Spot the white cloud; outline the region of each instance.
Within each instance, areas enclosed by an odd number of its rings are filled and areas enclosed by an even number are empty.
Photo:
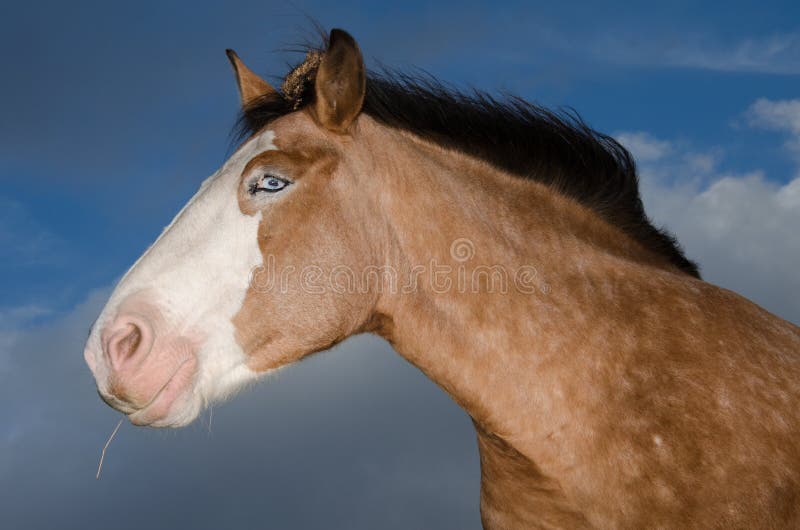
[[[0,375],[8,369],[10,354],[12,347],[17,341],[21,333],[39,318],[46,316],[51,314],[51,310],[43,306],[36,304],[29,304],[17,307],[0,308]]]
[[[775,101],[762,98],[752,104],[745,114],[750,125],[756,127],[787,132],[791,134],[785,145],[795,156],[800,156],[800,99],[782,100]]]
[[[738,175],[721,175],[707,187],[691,186],[667,186],[650,178],[646,169],[642,174],[644,200],[650,214],[657,223],[666,225],[675,232],[689,255],[700,262],[705,278],[742,293],[779,315],[800,323],[800,302],[797,297],[800,287],[800,276],[796,267],[800,260],[800,239],[796,236],[800,223],[800,178],[782,186],[767,180],[761,172]]]
[[[16,329],[22,327],[26,327],[28,323],[36,319],[50,314],[52,311],[48,308],[38,304],[27,304],[22,306],[7,308],[0,308],[0,330],[7,329]]]
[[[724,71],[775,73],[780,74],[795,74],[800,72],[800,33],[785,33],[756,38],[747,38],[731,46],[700,40],[670,49],[665,54],[666,61],[673,65]]]
[[[647,132],[623,132],[616,135],[616,139],[628,148],[635,157],[638,162],[647,162],[659,160],[672,151],[672,144],[667,141],[659,140],[655,138]]]
[[[689,257],[698,261],[706,279],[739,292],[786,319],[800,323],[800,274],[797,267],[800,262],[800,238],[797,231],[800,226],[800,176],[784,184],[768,178],[763,171],[740,173],[718,171],[719,154],[692,151],[690,147],[654,137],[643,132],[624,132],[615,136],[631,149],[640,165],[643,199],[648,213],[656,224],[665,226],[676,234]],[[800,142],[800,101],[773,101],[761,99],[752,105],[747,114],[751,125],[790,132],[790,148]]]
[[[95,291],[69,314],[19,332],[9,354],[10,370],[0,371],[0,403],[8,406],[0,409],[0,507],[8,527],[48,528],[65,519],[80,527],[152,528],[154,512],[167,521],[154,527],[170,527],[177,512],[181,526],[196,528],[245,527],[267,515],[275,528],[479,528],[479,466],[473,426],[467,415],[431,381],[377,337],[357,336],[329,352],[313,356],[215,409],[212,429],[202,419],[189,428],[166,432],[123,425],[106,455],[101,481],[94,478],[101,449],[120,416],[100,401],[81,352],[88,327],[105,303],[111,289]],[[35,310],[6,311],[20,322]],[[45,510],[38,509],[42,499],[57,499]],[[131,505],[138,509],[120,519]],[[431,503],[431,489],[439,492]],[[387,513],[394,514],[387,527]]]
[[[764,98],[760,98],[750,106],[747,112],[751,125],[780,130],[786,130],[796,135],[800,135],[800,99],[784,100],[773,101]]]
[[[800,33],[793,32],[742,38],[734,43],[705,31],[692,31],[681,29],[678,34],[674,29],[666,33],[655,30],[645,36],[639,31],[624,30],[620,31],[606,31],[592,41],[591,52],[600,59],[617,63],[651,67],[655,65],[732,72],[745,72],[794,75],[800,73]]]
[[[679,187],[696,187],[708,184],[710,180],[717,178],[715,172],[721,158],[721,150],[702,152],[694,150],[683,141],[673,141],[657,138],[648,132],[640,131],[623,131],[615,133],[614,137],[632,153],[642,173],[646,173],[646,178],[651,181],[658,181],[662,186]]]

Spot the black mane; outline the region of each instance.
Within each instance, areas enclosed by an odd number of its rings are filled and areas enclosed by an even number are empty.
[[[671,264],[692,276],[699,277],[698,265],[686,258],[673,235],[652,225],[645,212],[639,193],[635,162],[629,152],[613,138],[592,129],[574,112],[553,112],[514,96],[498,99],[483,92],[461,93],[427,76],[413,76],[385,71],[379,74],[369,73],[362,112],[386,125],[407,131],[445,146],[482,159],[509,173],[541,182],[593,209],[613,225],[620,228],[648,249],[667,258]],[[312,75],[293,91],[295,99],[287,99],[281,95],[262,98],[244,109],[239,125],[242,135],[253,134],[273,120],[312,103],[314,95]]]

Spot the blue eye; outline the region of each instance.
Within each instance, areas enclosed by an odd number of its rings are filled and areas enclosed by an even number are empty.
[[[290,182],[280,177],[268,174],[266,174],[259,179],[252,188],[253,193],[261,191],[269,193],[274,193],[280,191],[289,185]]]

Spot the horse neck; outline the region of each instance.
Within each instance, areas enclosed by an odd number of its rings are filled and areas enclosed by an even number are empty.
[[[662,261],[583,206],[537,183],[506,174],[486,164],[366,119],[361,122],[363,159],[371,161],[361,171],[369,181],[362,184],[385,217],[379,223],[383,264],[397,271],[398,288],[384,289],[375,310],[374,330],[392,343],[396,350],[448,392],[472,417],[482,430],[512,438],[534,436],[534,432],[512,432],[519,428],[548,428],[547,422],[520,422],[522,416],[536,417],[547,412],[548,383],[545,369],[556,369],[577,345],[576,340],[596,326],[623,318],[603,304],[611,279],[632,288],[630,296],[636,296],[636,285],[646,285],[655,276],[675,276]],[[482,283],[486,272],[505,271],[507,282]]]

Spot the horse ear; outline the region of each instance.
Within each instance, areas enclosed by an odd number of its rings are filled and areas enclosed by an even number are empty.
[[[275,89],[247,67],[233,50],[227,48],[226,53],[233,67],[236,77],[240,95],[242,106],[247,106],[255,100],[268,94],[276,93]]]
[[[341,29],[333,29],[330,34],[328,47],[322,58],[315,78],[315,113],[320,124],[332,131],[345,132],[361,111],[366,87],[366,74],[362,55],[356,42],[351,35]]]

